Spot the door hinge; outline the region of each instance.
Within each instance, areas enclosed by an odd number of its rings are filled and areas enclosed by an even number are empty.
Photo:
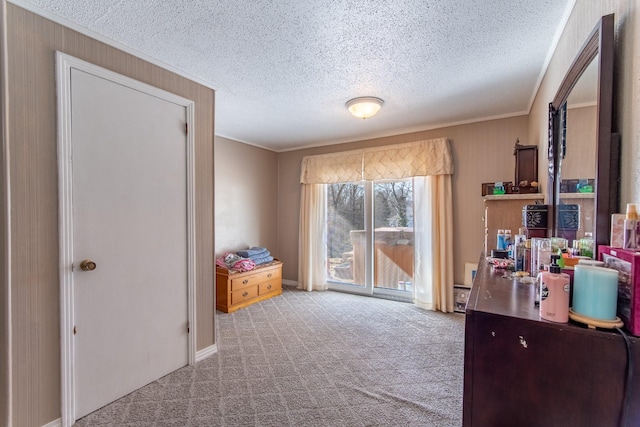
[[[188,135],[188,123],[185,123],[185,134]]]
[[[74,324],[73,330],[73,334],[76,335],[77,333],[77,328]]]
[[[187,322],[187,332],[189,335],[190,331],[190,322]]]

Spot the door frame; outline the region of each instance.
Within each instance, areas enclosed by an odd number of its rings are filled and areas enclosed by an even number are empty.
[[[75,421],[75,406],[76,398],[73,330],[75,322],[73,266],[73,233],[71,135],[71,70],[76,69],[164,100],[185,107],[187,129],[186,133],[187,213],[187,292],[189,329],[188,338],[188,357],[189,365],[194,365],[196,358],[195,268],[195,165],[194,108],[193,101],[111,71],[61,52],[56,52],[57,117],[58,127],[57,135],[58,155],[59,250],[61,379],[61,418],[63,427],[71,426]]]

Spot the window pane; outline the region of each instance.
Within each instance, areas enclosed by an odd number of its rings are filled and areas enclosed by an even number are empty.
[[[327,185],[327,265],[329,269],[328,276],[330,281],[337,282],[363,285],[365,281],[365,252],[364,210],[365,194],[363,184],[342,183]]]
[[[389,182],[376,182],[374,186],[374,243],[375,247],[374,272],[374,286],[379,288],[396,289],[411,292],[413,283],[414,247],[413,218],[413,192],[411,180]]]

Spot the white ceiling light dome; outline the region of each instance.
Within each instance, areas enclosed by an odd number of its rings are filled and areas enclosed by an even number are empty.
[[[382,99],[375,97],[359,97],[350,100],[346,102],[346,106],[352,115],[358,118],[366,119],[375,115],[378,113],[384,103]]]

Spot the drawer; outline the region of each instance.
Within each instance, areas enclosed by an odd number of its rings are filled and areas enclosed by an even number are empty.
[[[232,292],[231,295],[231,305],[234,305],[244,301],[249,300],[258,296],[258,286],[251,286]]]
[[[259,284],[268,281],[280,278],[281,276],[281,270],[278,268],[274,269],[270,269],[265,271],[257,271],[256,273],[235,279],[232,279],[231,284],[231,291],[235,291],[241,288],[245,287]]]
[[[273,280],[268,282],[260,283],[258,287],[260,289],[259,290],[258,294],[261,295],[281,289],[281,282],[278,280]]]

